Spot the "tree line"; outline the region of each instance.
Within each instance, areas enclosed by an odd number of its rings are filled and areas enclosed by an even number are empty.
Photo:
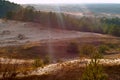
[[[11,10],[7,12],[6,17],[8,19],[21,21],[32,22],[40,23],[42,25],[52,28],[57,28],[71,30],[83,31],[87,32],[91,32],[102,33],[118,36],[120,36],[120,26],[119,28],[120,22],[120,18],[101,18],[93,17],[95,18],[89,17],[76,18],[74,17],[63,13],[55,12],[57,13],[53,12],[50,12],[36,11],[34,7],[30,6],[25,7],[27,8],[19,7],[19,9],[17,9]]]
[[[0,0],[0,18],[1,18],[5,17],[6,13],[10,11],[14,11],[19,9],[18,8],[22,7],[21,6],[17,4],[9,2],[10,1],[4,0]]]

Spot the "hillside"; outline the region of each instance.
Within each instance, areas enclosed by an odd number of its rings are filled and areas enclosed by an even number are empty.
[[[56,29],[45,27],[37,23],[33,23],[27,22],[29,23],[25,22],[11,21],[8,20],[7,22],[4,22],[4,20],[0,20],[0,36],[3,36],[0,38],[1,44],[1,46],[8,45],[14,45],[15,42],[15,45],[20,43],[22,43],[20,44],[25,43],[29,41],[32,42],[36,41],[40,41],[41,43],[41,41],[45,42],[46,40],[46,42],[50,40],[51,41],[69,39],[71,39],[85,37],[106,37],[108,36],[96,33],[86,32],[72,31],[68,30]],[[23,39],[19,39],[19,37],[20,33],[23,37]]]
[[[61,62],[56,63],[47,65],[43,67],[39,67],[35,69],[28,71],[25,72],[27,73],[22,72],[16,76],[17,77],[12,79],[17,80],[35,80],[33,79],[40,80],[62,80],[60,79],[64,80],[68,79],[69,80],[76,80],[81,79],[83,73],[84,73],[86,67],[86,63],[87,64],[92,60],[88,59],[74,59],[76,60],[72,60]],[[119,80],[120,78],[119,76],[120,72],[120,59],[100,59],[99,62],[100,60],[100,64],[102,64],[104,68],[104,73],[105,71],[108,77],[108,80]],[[19,60],[15,63],[18,63],[19,61],[19,65],[23,65],[24,63],[23,62],[29,63],[34,62],[30,60],[24,61],[26,60]],[[13,64],[14,63],[14,59],[13,61],[9,64]],[[0,80],[1,78],[1,73],[0,75]],[[23,64],[21,64],[22,62]],[[28,69],[28,66],[27,67]]]
[[[10,2],[6,0],[0,0],[0,80],[120,80],[120,13],[119,8],[120,10],[120,4],[83,4],[85,5],[79,4],[59,4],[39,5],[30,4],[26,5],[22,5],[23,7],[17,4]]]
[[[106,13],[102,15],[104,15],[105,16],[101,16],[99,13],[98,15],[102,17],[97,17],[93,14],[88,12],[90,11],[87,8],[83,11],[87,11],[86,10],[88,11],[84,13],[86,14],[81,17],[82,13],[81,12],[79,16],[79,13],[61,13],[60,7],[55,6],[57,7],[55,8],[58,8],[59,12],[51,12],[47,11],[49,12],[41,11],[36,11],[34,7],[30,6],[25,7],[27,8],[22,8],[17,11],[12,11],[12,12],[7,14],[6,17],[6,19],[13,20],[21,21],[26,22],[31,22],[38,23],[44,26],[46,26],[52,28],[56,28],[68,30],[73,30],[87,32],[93,32],[97,33],[106,34],[117,36],[120,36],[120,29],[119,25],[120,20],[119,15],[110,14],[110,15]],[[73,14],[75,14],[78,16],[73,16]],[[107,15],[109,16],[106,16]]]
[[[6,56],[10,57],[11,56],[15,58],[29,58],[29,59],[33,58],[46,57],[44,56],[49,55],[54,58],[53,59],[53,60],[62,59],[69,59],[77,57],[80,54],[74,53],[76,54],[70,53],[67,50],[67,48],[71,42],[78,42],[78,46],[79,44],[81,46],[85,44],[96,45],[101,45],[107,43],[114,43],[118,45],[119,45],[119,39],[118,41],[117,37],[112,37],[112,36],[95,33],[89,32],[81,32],[72,30],[68,30],[56,29],[46,27],[41,25],[37,23],[25,22],[13,21],[7,20],[9,21],[0,20],[0,43],[1,49],[0,47],[1,53],[0,51],[1,55],[0,56]],[[10,53],[9,51],[10,48]],[[14,53],[15,51],[16,53]],[[17,52],[16,51],[17,49]],[[59,51],[60,50],[62,51]]]

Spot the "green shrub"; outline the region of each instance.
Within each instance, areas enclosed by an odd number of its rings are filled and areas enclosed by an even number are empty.
[[[99,64],[99,61],[97,57],[100,57],[96,55],[94,57],[88,65],[87,65],[85,70],[82,76],[82,80],[107,80],[107,75],[108,74],[104,73],[103,66]]]
[[[61,59],[58,59],[57,62],[58,63],[62,63],[65,62]]]
[[[109,44],[105,44],[110,48],[114,48],[113,49],[118,47],[118,44],[117,44],[107,43]]]
[[[99,53],[103,53],[102,54],[106,52],[108,49],[109,51],[109,47],[106,45],[100,45],[98,48]]]
[[[34,68],[43,67],[44,65],[44,63],[42,59],[36,59],[35,61],[34,59],[33,66]]]
[[[102,66],[98,65],[98,62],[93,60],[92,60],[88,66],[86,68],[84,74],[83,72],[82,80],[107,80],[107,76],[103,71],[103,70]]]
[[[49,56],[45,56],[45,57],[43,61],[44,64],[46,65],[50,63],[50,57]]]
[[[97,51],[96,47],[92,45],[83,45],[80,49],[80,55],[86,55],[91,57],[93,54],[94,53]]]

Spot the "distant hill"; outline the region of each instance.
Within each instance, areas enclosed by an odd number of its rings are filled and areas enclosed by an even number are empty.
[[[6,0],[0,0],[0,18],[4,17],[5,16],[7,12],[12,11],[14,11],[18,9],[19,7],[20,9],[20,5],[13,3],[10,2]]]
[[[64,12],[86,12],[101,13],[107,13],[116,14],[120,14],[120,4],[51,4],[47,5],[35,4],[28,4],[33,6],[38,10],[44,11],[48,11],[59,12],[57,11]],[[26,6],[25,4],[24,6]]]

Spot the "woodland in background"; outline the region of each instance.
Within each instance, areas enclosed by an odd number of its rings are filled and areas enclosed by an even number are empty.
[[[0,0],[0,18],[1,18],[5,17],[6,13],[10,11],[14,11],[18,10],[21,6],[17,4],[9,2],[10,1],[4,0]]]
[[[108,18],[102,17],[104,18],[88,17],[76,18],[72,16],[61,13],[47,12],[37,11],[33,8],[35,7],[27,6],[29,7],[19,9],[18,11],[11,11],[7,13],[6,18],[9,19],[22,21],[29,22],[33,22],[40,23],[42,25],[52,28],[58,28],[70,30],[74,30],[86,32],[93,32],[105,34],[108,34],[116,36],[120,36],[120,18]]]
[[[50,12],[36,11],[34,7],[30,6],[29,6],[25,8],[24,8],[21,6],[17,4],[9,2],[9,1],[4,0],[0,0],[0,17],[2,18],[6,18],[6,19],[22,21],[27,22],[34,22],[39,23],[44,26],[46,26],[50,28],[58,28],[70,30],[74,30],[86,32],[93,32],[105,34],[108,34],[116,36],[120,36],[120,18],[108,18],[102,17],[104,18],[92,17],[85,17],[77,18],[73,16],[61,13]]]

